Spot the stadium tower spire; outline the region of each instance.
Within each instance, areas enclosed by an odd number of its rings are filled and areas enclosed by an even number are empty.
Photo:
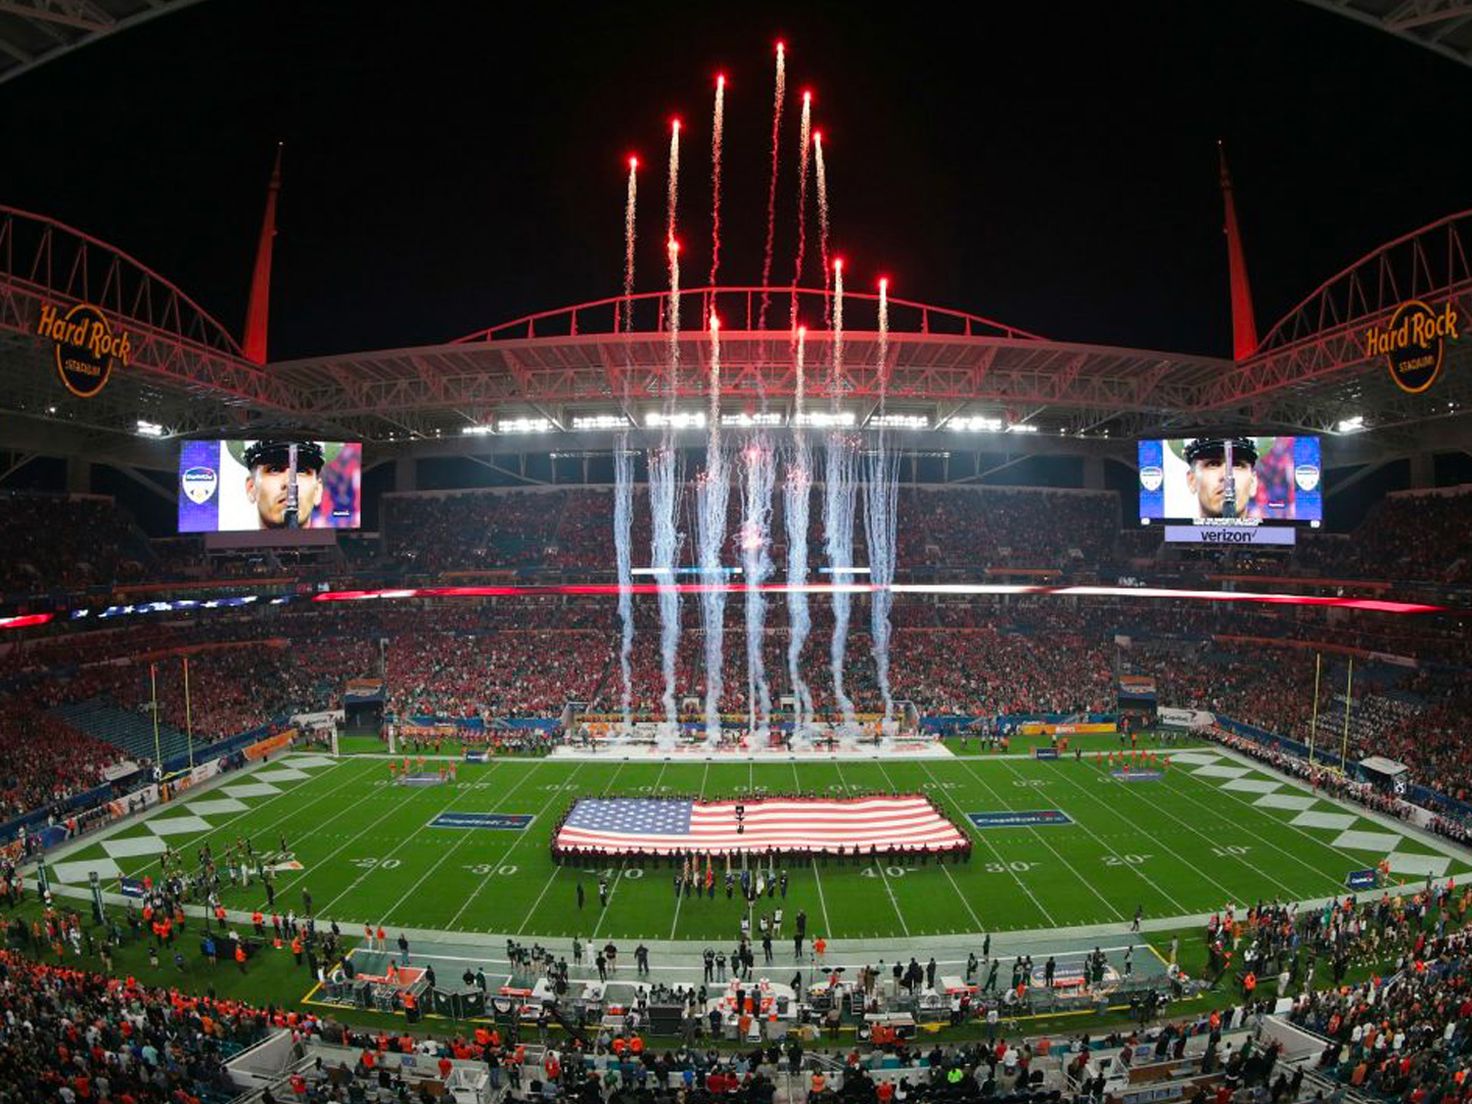
[[[278,143],[274,167],[269,183],[265,209],[252,277],[246,316],[243,349],[246,358],[255,364],[265,364],[267,360],[267,346],[271,267],[277,201],[281,183],[282,143]]]
[[[1241,362],[1257,350],[1258,340],[1249,282],[1234,201],[1232,184],[1227,165],[1223,143],[1219,140],[1220,183],[1223,197],[1229,268],[1229,279],[1233,333],[1233,358]]]

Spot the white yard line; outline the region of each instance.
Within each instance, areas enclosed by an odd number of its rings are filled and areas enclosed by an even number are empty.
[[[475,833],[473,829],[462,831],[453,845],[443,849],[443,853],[397,901],[382,914],[379,925],[388,923],[398,909],[444,862],[455,854]],[[498,796],[502,798],[508,797],[519,789],[535,772],[528,769],[517,782]],[[414,838],[430,827],[427,822],[409,838]],[[498,761],[494,766],[499,767],[503,761]],[[497,773],[494,767],[490,775]],[[531,824],[537,823],[535,816]]]
[[[1010,874],[1019,887],[1040,911],[1050,927],[1059,927],[1057,923],[1028,885],[1011,866],[1009,862],[1003,857],[995,845],[985,832],[978,832],[979,836],[995,857],[1000,865]],[[976,775],[978,781],[990,792],[990,787]],[[963,765],[966,760],[962,759]]]
[[[403,812],[403,804],[390,809],[358,833],[333,850],[326,858],[331,858],[369,832],[390,815]],[[350,885],[318,910],[318,915],[325,916],[333,905],[340,901],[361,883],[379,865],[375,864],[364,869]],[[392,857],[418,835],[424,826],[422,826],[399,840],[379,861]],[[433,821],[466,795],[460,792],[455,792],[450,799],[429,821]],[[285,884],[277,892],[283,892],[291,885],[295,885],[306,877],[306,870],[293,881]],[[528,776],[535,770],[535,766],[528,772]]]
[[[1267,838],[1236,822],[1232,822],[1244,832],[1332,884],[1336,894],[1343,890],[1342,879],[1329,875],[1300,856],[1277,845]],[[1274,823],[1295,832],[1319,846],[1333,851],[1349,860],[1352,865],[1349,869],[1360,869],[1366,864],[1368,852],[1356,854],[1341,849],[1324,840],[1314,836],[1286,820],[1278,821],[1274,817]],[[1221,795],[1232,799],[1259,815],[1266,815],[1261,808],[1218,786],[1214,787],[1196,780],[1200,784],[1214,790]],[[1254,864],[1249,864],[1263,877],[1276,881]],[[1179,787],[1167,786],[1174,792],[1190,797]],[[1290,898],[1297,894],[1289,892]]]
[[[1166,899],[1178,913],[1185,913],[1185,905],[1183,905],[1164,890],[1149,874],[1145,873],[1144,868],[1128,863],[1120,856],[1120,852],[1115,849],[1111,846],[1104,842],[1104,838],[1094,830],[1077,817],[1073,817],[1073,823],[1077,824],[1091,839],[1107,852],[1119,861],[1120,866],[1129,868],[1136,877],[1148,886]],[[1104,805],[1104,808],[1108,808],[1108,805],[1096,798],[1090,793],[1088,789],[1084,789],[1077,783],[1067,777],[1066,776],[1066,781],[1082,790],[1084,795],[1088,798],[1094,799],[1099,804]],[[986,785],[986,781],[981,779],[983,778],[973,770],[972,773],[976,780],[986,787],[990,792],[995,793],[995,790],[992,790],[991,786]],[[1005,764],[1010,771],[1018,777],[1023,777],[1023,774],[1018,771],[1010,764]],[[1120,916],[1120,921],[1126,918],[1120,915],[1118,910],[1116,910],[1116,916]],[[1222,889],[1222,892],[1226,892],[1221,886],[1217,886],[1217,889]],[[1088,889],[1094,889],[1094,886],[1090,885]],[[1172,857],[1175,857],[1175,852],[1172,852]],[[1215,886],[1217,882],[1210,882]],[[1098,894],[1097,888],[1094,893]],[[1110,908],[1114,908],[1112,904]],[[1210,878],[1206,880],[1211,880]]]
[[[876,855],[874,859],[874,865],[883,883],[896,915],[899,920],[903,934],[907,937],[911,935],[905,918],[896,898],[891,885],[880,858]],[[835,766],[838,772],[840,783],[847,795],[849,790],[840,765],[835,759]]]
[[[1199,837],[1210,847],[1217,847],[1218,843],[1194,826],[1159,805],[1151,805],[1151,811],[1163,814],[1183,828]],[[1246,868],[1249,872],[1274,884],[1290,898],[1296,897],[1298,893],[1253,864],[1237,856],[1232,856],[1238,864]],[[1224,900],[1229,900],[1235,896],[1207,872],[1204,866],[1192,867],[1224,895]],[[1109,807],[1107,803],[1090,789],[1075,780],[1064,772],[1063,776],[1068,782],[1081,790],[1088,797],[1098,803]],[[1164,847],[1188,866],[1192,865],[1181,857],[1160,839],[1155,838],[1156,844]],[[1233,822],[1234,827],[1253,835],[1251,830]],[[1168,769],[1163,772],[1160,785],[1166,786],[1165,775],[1169,773]],[[1177,792],[1167,785],[1167,789]]]
[[[197,848],[207,840],[244,818],[257,814],[267,806],[279,800],[293,795],[300,789],[317,780],[317,775],[310,775],[288,789],[238,813],[223,823],[211,828],[208,832],[193,837],[179,847],[190,846]],[[290,812],[251,832],[252,836],[261,832],[270,834],[282,823],[303,812],[302,807],[298,806]],[[318,803],[360,780],[359,773],[349,772],[351,776],[316,799]],[[155,815],[169,811],[179,811],[179,807],[171,803],[166,805],[156,806],[149,816],[140,821],[145,824]],[[317,830],[335,820],[344,813],[353,809],[354,805],[350,803],[322,825],[318,825]],[[255,772],[239,774],[237,783],[248,783]],[[222,794],[224,785],[236,784],[227,781],[220,786],[204,792],[213,793],[218,789]],[[189,802],[182,802],[182,811],[188,812]],[[153,864],[149,861],[142,869],[146,869]],[[361,772],[364,776],[369,772]],[[161,855],[158,862],[162,863]],[[218,799],[219,794],[213,799]]]
[[[945,865],[943,861],[939,861],[938,865],[949,881],[953,890],[961,901],[978,932],[982,931],[983,927],[979,918]],[[886,782],[891,790],[897,792],[892,779],[888,772],[881,763],[881,772],[885,775]],[[926,766],[926,772],[934,782],[935,777]],[[964,820],[964,811],[962,815]]]
[[[562,870],[561,866],[554,863],[553,868],[541,891],[528,911],[516,933],[519,937],[524,933],[527,925]],[[599,796],[602,797],[607,795],[623,765],[621,762],[609,777],[608,781]],[[511,853],[509,848],[506,854],[502,856],[502,862]],[[512,848],[516,845],[513,841]]]
[[[601,910],[596,924],[590,937],[590,945],[595,946],[604,921],[609,916],[609,908],[605,906]],[[611,906],[624,871],[622,863],[615,874],[614,881],[609,890],[608,901]],[[659,789],[659,784],[669,764],[670,759],[665,759],[653,785],[652,792],[657,796]]]
[[[674,940],[684,896],[683,892],[677,899],[671,926],[669,940]],[[702,799],[707,782],[711,761],[707,758],[703,772],[699,793],[697,800]]]
[[[449,927],[453,930],[470,905],[497,874],[494,869],[504,862],[522,841],[529,832],[523,831],[503,850],[491,866],[491,870],[467,896],[450,921]],[[533,824],[566,792],[558,785],[534,816]],[[566,777],[570,780],[576,776],[581,768],[581,764]],[[538,760],[538,765],[550,761],[544,758]]]
[[[1093,841],[1115,858],[1120,861],[1120,866],[1129,867],[1131,871],[1135,871],[1135,876],[1137,877],[1148,886],[1162,896],[1180,913],[1185,913],[1186,910],[1185,905],[1183,905],[1164,890],[1156,881],[1140,867],[1128,863],[1120,857],[1120,852],[1113,848],[1105,842],[1103,837],[1077,817],[1073,818],[1073,823],[1077,824]],[[991,786],[986,785],[985,780],[973,770],[972,773],[976,780],[986,787],[990,792],[995,793],[995,790],[992,790]],[[1017,774],[1017,777],[1024,777],[1011,764],[1007,764],[1007,770],[1013,771],[1013,774]],[[1091,796],[1093,795],[1089,795],[1088,790],[1085,790],[1085,795]],[[1072,785],[1079,786],[1076,782]],[[1069,778],[1069,782],[1073,782],[1073,780]],[[1119,915],[1116,910],[1116,916],[1120,916]],[[1119,918],[1123,920],[1123,916]]]
[[[833,929],[827,909],[820,876],[816,859],[812,857],[811,864],[824,921],[824,930],[830,933]],[[796,792],[802,792],[801,780],[797,770],[796,762],[793,760],[792,767],[797,788]]]

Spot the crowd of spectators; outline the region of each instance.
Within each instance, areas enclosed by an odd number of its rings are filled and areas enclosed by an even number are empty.
[[[611,487],[535,487],[392,494],[384,497],[382,542],[344,536],[342,554],[296,563],[276,552],[208,556],[196,537],[172,536],[149,541],[125,511],[103,496],[0,493],[0,523],[12,537],[12,554],[0,569],[0,593],[20,594],[118,583],[384,572],[434,576],[445,572],[535,570],[606,576],[613,564],[609,546],[613,508]],[[1126,523],[1130,509],[1114,492],[959,486],[903,486],[898,497],[898,562],[904,572],[1066,572],[1084,576],[1111,565],[1166,574],[1212,572],[1380,580],[1454,586],[1472,581],[1472,558],[1463,554],[1472,538],[1472,493],[1389,495],[1351,535],[1304,531],[1291,554],[1235,552],[1224,563],[1218,550],[1163,555],[1159,530]],[[641,486],[634,495],[631,545],[641,559],[651,543],[648,498]],[[773,558],[779,565],[786,550],[781,495],[776,495],[770,522]],[[734,562],[740,509],[739,496],[732,496],[724,554]],[[808,542],[816,557],[822,546],[822,510],[812,509]],[[680,496],[678,528],[693,534],[693,497]],[[857,557],[865,556],[862,523],[855,534]]]
[[[1466,1100],[1472,1077],[1472,935],[1464,928],[1423,922],[1417,926],[1414,946],[1400,953],[1397,974],[1389,981],[1376,976],[1358,985],[1313,990],[1296,1001],[1289,1019],[1328,1038],[1318,1066],[1346,1085],[1381,1099],[1430,1104]]]
[[[0,823],[36,810],[56,806],[75,794],[94,788],[106,781],[105,771],[123,758],[118,749],[87,736],[39,708],[22,701],[9,700],[0,711]]]
[[[107,497],[0,493],[0,530],[6,534],[6,554],[0,566],[0,593],[18,593],[142,580],[152,574],[154,559],[144,533]]]
[[[63,965],[46,965],[8,950],[0,951],[0,1006],[5,1020],[0,1029],[0,1104],[29,1104],[41,1101],[160,1104],[234,1095],[223,1066],[223,1058],[289,1019],[301,1031],[311,1030],[315,1018],[255,1009],[237,1001],[200,997]],[[63,947],[70,931],[81,927],[74,913],[71,917],[47,916],[44,938],[55,938]]]

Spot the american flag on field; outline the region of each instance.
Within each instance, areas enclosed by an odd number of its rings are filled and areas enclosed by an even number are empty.
[[[852,851],[856,844],[862,851],[929,847],[932,851],[964,848],[968,838],[923,795],[899,795],[841,799],[774,798],[716,801],[646,798],[584,798],[576,802],[555,837],[555,849],[592,848],[611,853],[687,851],[763,851],[768,850]],[[744,806],[744,818],[737,818],[737,805]]]

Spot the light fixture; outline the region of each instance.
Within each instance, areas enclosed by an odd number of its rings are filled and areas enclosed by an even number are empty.
[[[496,432],[502,434],[536,434],[548,432],[553,428],[551,420],[544,417],[517,417],[499,420],[496,424]]]
[[[952,418],[946,426],[953,431],[960,432],[1000,432],[1003,428],[1003,422],[1001,418],[982,415],[970,415]]]
[[[661,412],[651,412],[646,415],[645,422],[646,427],[655,428],[669,428],[678,430],[705,428],[707,423],[706,414],[702,411],[678,411],[667,415]]]

